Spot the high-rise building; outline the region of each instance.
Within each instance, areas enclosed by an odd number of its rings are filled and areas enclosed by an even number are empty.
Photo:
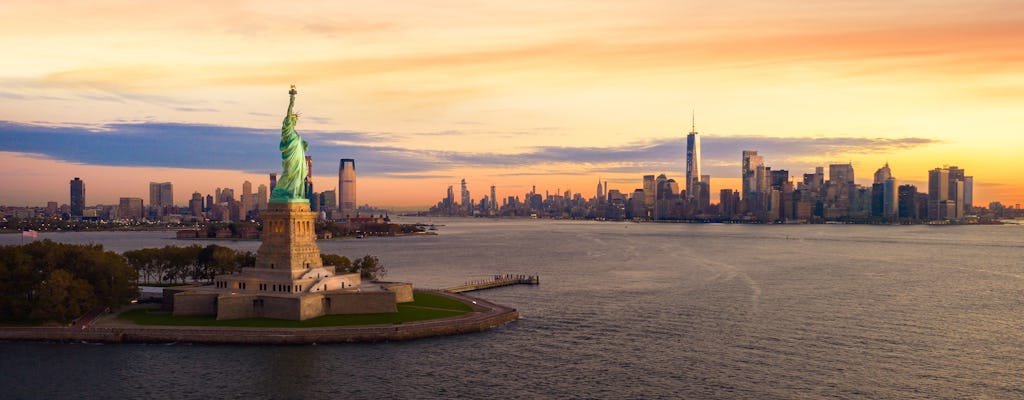
[[[201,217],[203,210],[203,196],[198,192],[194,192],[191,198],[188,203],[190,214],[194,217]]]
[[[726,218],[732,218],[737,213],[736,206],[737,206],[733,201],[734,197],[732,189],[721,189],[719,199],[719,213],[721,217]]]
[[[874,184],[883,184],[888,179],[892,177],[891,170],[887,162],[885,165],[877,170],[874,175]]]
[[[595,198],[597,199],[598,203],[603,203],[604,201],[604,192],[603,194],[604,189],[600,180],[599,179],[597,186]]]
[[[446,196],[444,200],[444,205],[446,212],[450,215],[454,214],[454,195],[453,186],[449,185],[446,192]]]
[[[269,193],[267,185],[260,184],[257,190],[256,199],[256,209],[260,211],[266,210],[268,207]]]
[[[246,179],[243,183],[241,201],[242,213],[248,213],[256,208],[256,198],[252,191],[252,183]]]
[[[136,220],[140,220],[144,218],[144,208],[143,199],[139,198],[125,198],[123,197],[119,199],[118,215],[121,219]]]
[[[339,170],[338,203],[338,209],[340,213],[340,218],[346,218],[349,216],[355,216],[356,204],[356,172],[354,159],[340,159]]]
[[[173,186],[171,182],[164,182],[160,183],[154,182],[150,182],[150,194],[149,196],[150,206],[154,208],[161,208],[169,206],[173,206]]]
[[[905,219],[916,220],[922,217],[917,213],[920,207],[917,203],[917,190],[916,186],[910,185],[900,185],[898,188],[898,218]]]
[[[271,193],[276,186],[277,180],[277,174],[275,173],[270,173],[269,176],[269,191],[270,189]]]
[[[883,202],[882,213],[885,218],[893,218],[898,217],[899,207],[898,187],[896,179],[890,176],[883,183],[884,188],[883,193]]]
[[[940,219],[940,204],[949,200],[949,168],[935,168],[929,172],[928,208],[928,218],[934,220]]]
[[[691,199],[695,198],[695,193],[694,189],[696,184],[700,182],[701,172],[701,145],[699,136],[695,129],[694,123],[691,130],[687,136],[686,159],[686,181],[685,186],[687,193],[687,197]]]
[[[470,213],[472,212],[472,203],[469,190],[468,190],[466,181],[463,177],[461,180],[461,201],[460,205],[462,209]]]
[[[971,213],[973,206],[973,176],[964,176],[964,196],[963,200],[966,213]]]
[[[854,172],[852,164],[831,164],[829,167],[829,180],[833,185],[842,184],[854,184]]]
[[[338,209],[337,202],[337,194],[335,190],[329,190],[321,193],[321,203],[322,205],[321,210],[329,214],[333,212]]]
[[[656,189],[657,183],[654,175],[643,175],[643,190],[644,194],[643,199],[643,205],[649,210],[653,209],[655,202]]]
[[[742,153],[742,164],[741,168],[742,186],[742,200],[746,205],[749,211],[756,197],[758,187],[757,180],[757,171],[759,166],[763,167],[764,163],[763,157],[758,155],[756,150],[744,150]]]
[[[951,166],[949,169],[949,194],[948,199],[956,202],[953,208],[955,211],[952,218],[959,219],[964,217],[966,209],[965,204],[966,189],[965,184],[965,171],[955,166]]]
[[[84,182],[78,177],[76,177],[69,182],[70,186],[70,208],[71,210],[70,215],[73,217],[82,217],[84,213],[85,201],[85,193]]]
[[[495,185],[491,185],[490,190],[490,209],[493,211],[497,211],[498,208],[497,205],[496,189]]]

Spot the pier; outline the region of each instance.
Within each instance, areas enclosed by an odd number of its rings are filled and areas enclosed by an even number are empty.
[[[499,274],[489,279],[477,281],[468,282],[462,285],[452,287],[443,289],[444,292],[453,293],[458,293],[474,291],[519,284],[534,285],[539,285],[539,275],[529,275]]]

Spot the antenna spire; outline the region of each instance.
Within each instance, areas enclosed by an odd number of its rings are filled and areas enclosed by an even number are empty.
[[[696,132],[695,127],[695,110],[692,109],[691,112],[691,124],[692,122],[691,132]]]

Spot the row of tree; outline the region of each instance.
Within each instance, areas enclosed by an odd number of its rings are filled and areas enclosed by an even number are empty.
[[[255,266],[255,255],[247,251],[239,251],[219,245],[149,248],[127,251],[123,255],[103,250],[103,245],[75,245],[44,240],[18,246],[0,246],[0,321],[16,321],[41,320],[67,322],[98,306],[115,307],[126,304],[138,297],[138,283],[182,283],[192,281],[212,281],[216,275],[236,273],[241,268]],[[334,265],[339,273],[359,273],[364,280],[380,280],[386,275],[386,270],[376,256],[366,255],[353,261],[346,257],[333,254],[321,254],[324,265]]]
[[[125,304],[138,296],[137,275],[122,256],[114,252],[104,251],[102,245],[81,245],[65,244],[44,240],[18,246],[0,246],[0,321],[46,320],[50,321],[67,322],[98,306],[113,307]]]
[[[212,244],[205,247],[194,245],[183,247],[169,245],[161,248],[147,248],[128,251],[123,254],[128,263],[137,273],[142,284],[164,283],[183,283],[191,281],[212,281],[216,275],[237,273],[242,267],[251,267],[255,265],[255,256],[252,252],[235,250],[227,247]],[[332,254],[321,254],[323,265],[334,265],[339,273],[359,273],[363,279],[374,280],[382,279],[386,274],[386,269],[376,256],[366,255],[353,261],[344,256]]]
[[[215,275],[221,274],[234,273],[240,268],[255,266],[255,256],[251,251],[240,252],[227,247],[212,244],[205,247],[194,245],[184,247],[174,246],[165,246],[161,248],[147,248],[128,251],[123,254],[129,265],[137,271],[141,283],[168,283],[194,281],[211,281]]]

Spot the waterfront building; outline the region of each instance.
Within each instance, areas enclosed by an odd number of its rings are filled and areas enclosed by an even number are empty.
[[[912,185],[900,185],[898,188],[898,217],[902,220],[917,220],[921,218],[919,211],[920,207],[918,204],[918,195],[916,186]]]
[[[143,199],[139,198],[132,198],[122,197],[119,199],[118,214],[119,218],[129,220],[140,220],[144,218],[144,214],[145,208],[144,209]]]
[[[191,198],[188,203],[189,210],[190,214],[194,217],[203,217],[203,196],[198,192],[194,192]]]
[[[887,162],[885,165],[877,170],[874,175],[874,179],[873,184],[882,184],[888,179],[892,177],[891,170]]]
[[[657,185],[655,175],[643,175],[643,185],[642,189],[645,194],[643,204],[646,209],[642,214],[650,216],[650,211],[654,208],[656,188]]]
[[[700,183],[701,173],[701,148],[700,137],[698,133],[695,129],[695,122],[687,136],[686,157],[686,175],[685,190],[689,199],[696,199],[694,188],[699,181]]]
[[[80,218],[84,215],[85,201],[85,192],[84,181],[77,177],[69,182],[70,188],[70,214],[72,218]]]
[[[899,197],[898,196],[898,189],[897,180],[891,176],[883,182],[883,200],[882,215],[886,218],[898,218],[898,213],[899,209],[898,204]]]
[[[269,192],[267,185],[260,184],[257,190],[256,197],[256,208],[259,212],[267,209]]]
[[[940,213],[940,204],[949,200],[949,168],[935,168],[929,172],[928,209],[927,218],[933,220],[938,220],[943,218],[939,214],[949,214],[945,212]]]
[[[495,185],[491,185],[490,188],[490,209],[492,212],[496,212],[498,208],[497,205],[496,189]]]
[[[159,183],[155,182],[150,182],[149,201],[150,206],[156,208],[161,208],[169,206],[173,206],[173,184],[170,182],[163,182]]]
[[[252,191],[252,184],[249,180],[244,181],[242,186],[241,205],[242,213],[246,214],[256,209],[256,200],[255,195]]]
[[[751,212],[756,212],[760,209],[757,205],[758,191],[760,186],[758,182],[758,170],[761,169],[763,176],[764,161],[762,156],[759,156],[756,150],[744,150],[742,153],[741,176],[742,184],[741,196],[744,210]]]
[[[455,205],[453,186],[449,185],[446,192],[446,196],[443,201],[443,206],[448,215],[452,215],[454,212],[454,203]]]
[[[955,202],[954,210],[955,210],[951,219],[962,219],[965,215],[965,199],[966,195],[965,178],[965,171],[955,166],[951,166],[947,169],[949,170],[948,179],[948,188],[949,192],[947,199]]]
[[[469,190],[468,190],[466,181],[463,177],[461,180],[461,201],[460,205],[463,211],[469,215],[472,215],[472,202]]]
[[[964,183],[964,190],[963,199],[965,212],[969,214],[972,213],[973,203],[973,176],[965,176],[963,181]]]
[[[354,159],[345,158],[340,160],[339,167],[339,175],[338,198],[337,203],[341,218],[346,218],[356,215],[357,200],[356,193],[356,169]]]
[[[722,218],[729,219],[733,218],[737,213],[737,204],[734,200],[734,193],[732,189],[721,189],[719,199],[719,213]]]

